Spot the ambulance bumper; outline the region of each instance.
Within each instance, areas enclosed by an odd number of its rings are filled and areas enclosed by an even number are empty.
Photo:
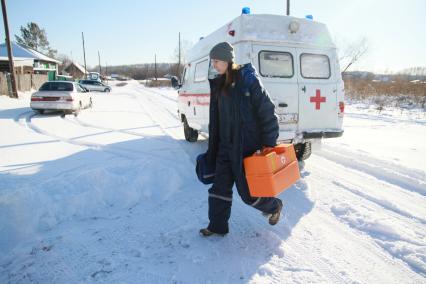
[[[303,132],[303,138],[306,139],[310,139],[327,138],[333,138],[340,137],[342,136],[344,131],[342,130],[340,131],[331,131],[313,132]]]

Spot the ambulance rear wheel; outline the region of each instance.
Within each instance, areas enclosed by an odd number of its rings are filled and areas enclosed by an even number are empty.
[[[184,127],[184,131],[185,139],[190,142],[196,142],[198,138],[198,131],[190,127],[185,117],[183,120]]]
[[[296,154],[296,156],[299,162],[300,161],[305,160],[309,158],[312,152],[311,149],[311,142],[307,142],[303,143],[295,144],[294,146]]]

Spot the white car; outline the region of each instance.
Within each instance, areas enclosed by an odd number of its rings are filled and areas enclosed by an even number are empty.
[[[42,113],[47,110],[53,110],[64,111],[64,113],[71,113],[73,112],[78,113],[82,109],[87,108],[92,106],[92,97],[88,91],[78,83],[66,81],[50,81],[43,84],[38,91],[31,95],[31,100],[30,107],[37,112]]]
[[[99,81],[95,80],[80,80],[79,83],[83,86],[90,91],[111,92],[111,87]]]

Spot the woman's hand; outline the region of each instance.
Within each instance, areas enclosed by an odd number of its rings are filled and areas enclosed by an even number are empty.
[[[273,151],[274,147],[263,146],[261,152],[262,154],[266,154],[272,151]]]

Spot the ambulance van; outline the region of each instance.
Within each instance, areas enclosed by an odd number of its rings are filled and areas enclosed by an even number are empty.
[[[208,79],[218,75],[213,68],[209,58],[209,52],[213,46],[220,42],[227,41],[234,46],[236,64],[251,63],[256,69],[264,86],[275,105],[275,111],[279,121],[279,142],[293,143],[299,160],[307,159],[311,155],[312,142],[325,138],[340,137],[343,133],[342,125],[344,110],[344,87],[335,46],[326,25],[315,21],[310,18],[301,18],[279,15],[243,14],[199,41],[188,52],[187,61],[182,74],[182,79],[178,93],[178,112],[183,124],[186,141],[197,142],[199,132],[208,133],[210,92]]]

